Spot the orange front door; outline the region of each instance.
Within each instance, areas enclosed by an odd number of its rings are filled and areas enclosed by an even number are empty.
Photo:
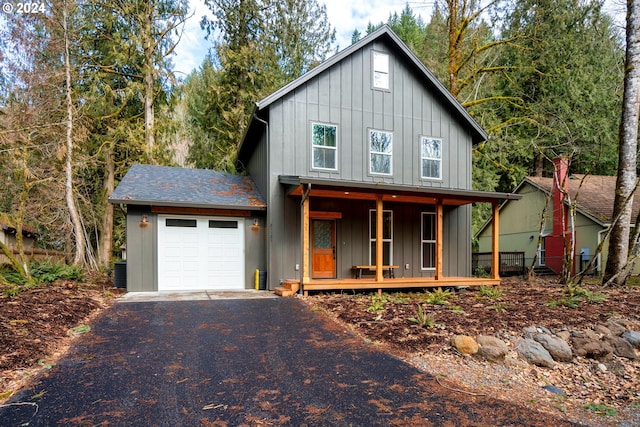
[[[336,222],[333,220],[312,220],[311,227],[312,257],[312,278],[336,278],[336,231]]]

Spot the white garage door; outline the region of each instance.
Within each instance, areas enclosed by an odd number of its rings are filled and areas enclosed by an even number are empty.
[[[162,291],[168,290],[239,289],[245,288],[244,269],[244,220],[237,218],[215,217],[197,217],[161,215],[158,219],[158,289]]]

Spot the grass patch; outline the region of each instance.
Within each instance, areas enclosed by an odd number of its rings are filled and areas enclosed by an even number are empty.
[[[604,404],[589,403],[582,407],[590,411],[600,414],[600,415],[611,416],[613,417],[617,415],[617,411],[614,408]]]
[[[564,288],[563,296],[559,299],[546,302],[545,305],[553,308],[554,307],[564,306],[570,308],[575,308],[579,307],[581,303],[585,302],[590,303],[600,303],[607,300],[608,296],[599,291],[595,291],[595,292],[577,285],[570,284]]]

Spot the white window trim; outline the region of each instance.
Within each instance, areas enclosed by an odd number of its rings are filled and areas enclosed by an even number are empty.
[[[391,78],[390,56],[388,53],[372,50],[371,60],[372,62],[372,76],[371,74],[372,82],[372,88],[374,89],[388,91],[390,90]],[[385,60],[386,64],[386,69],[376,68],[377,62],[376,57],[380,58]],[[386,83],[386,85],[380,85],[376,84],[377,80],[375,75],[387,76],[384,80]]]
[[[419,166],[421,179],[428,180],[442,180],[443,151],[444,151],[443,141],[442,138],[438,138],[427,136],[421,136],[419,140],[420,164]],[[440,141],[441,151],[441,156],[439,159],[430,157],[423,157],[422,152],[422,145],[424,140],[436,140]],[[438,177],[429,177],[423,175],[423,160],[435,160],[439,161]]]
[[[393,239],[394,231],[393,210],[383,210],[383,219],[385,213],[390,213],[390,238],[385,239],[384,236],[382,240],[384,251],[384,243],[389,241],[389,265],[393,265]],[[375,259],[371,259],[372,244],[376,241],[375,237],[371,237],[373,223],[372,218],[372,214],[376,213],[376,209],[369,209],[369,243],[368,247],[369,259],[369,265],[375,265]],[[384,253],[383,258],[384,260]]]
[[[435,271],[435,265],[432,267],[425,267],[423,263],[424,263],[424,250],[425,244],[433,244],[435,249],[437,243],[434,235],[434,239],[424,239],[424,215],[431,215],[435,217],[436,214],[435,211],[430,211],[428,212],[421,212],[421,236],[420,234],[421,240],[421,270],[426,271]]]
[[[339,132],[338,125],[333,124],[329,123],[316,122],[312,122],[310,127],[311,139],[311,170],[334,171],[338,171],[338,156],[339,136]],[[315,125],[324,126],[330,126],[336,128],[336,147],[318,146],[314,144],[313,134],[313,130]],[[323,149],[331,149],[335,150],[335,168],[331,168],[319,167],[314,165],[314,150],[317,148],[315,147]]]
[[[369,129],[367,142],[369,146],[369,172],[371,175],[392,176],[393,174],[393,144],[394,146],[393,137],[393,132],[375,129]],[[389,153],[374,151],[372,150],[371,137],[374,132],[380,133],[384,133],[390,135],[391,139],[391,149]],[[384,172],[377,172],[372,170],[372,154],[388,156],[390,159],[390,169],[388,173]]]

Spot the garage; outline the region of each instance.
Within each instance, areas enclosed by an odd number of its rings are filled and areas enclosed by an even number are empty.
[[[213,217],[166,215],[158,215],[158,291],[193,290],[229,290],[245,288],[245,258],[244,219],[235,217]]]

